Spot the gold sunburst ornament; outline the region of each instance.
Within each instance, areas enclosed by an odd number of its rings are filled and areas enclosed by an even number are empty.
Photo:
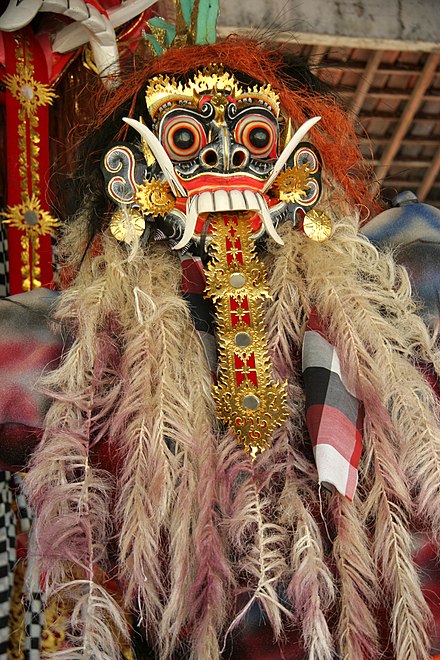
[[[60,223],[41,207],[38,197],[34,195],[30,198],[26,195],[22,195],[22,202],[13,206],[8,206],[6,212],[0,213],[3,218],[3,222],[8,225],[24,232],[21,238],[21,260],[22,264],[21,269],[23,280],[23,289],[27,291],[33,288],[41,286],[40,275],[41,277],[40,258],[38,251],[39,245],[39,237],[47,235],[53,236]]]
[[[58,220],[52,217],[50,213],[42,209],[38,197],[34,194],[31,198],[24,196],[21,203],[8,207],[6,212],[0,213],[4,218],[3,222],[15,228],[39,235],[54,235],[54,230],[61,224]]]
[[[146,213],[154,217],[160,216],[170,212],[175,207],[175,199],[171,192],[169,184],[158,179],[153,179],[150,181],[145,181],[140,185],[136,185],[135,201],[142,209]]]
[[[309,176],[310,169],[308,163],[302,164],[304,165],[287,168],[278,175],[274,187],[279,193],[279,199],[284,202],[300,203],[307,193],[311,179]]]
[[[35,114],[36,109],[40,106],[51,104],[57,95],[49,86],[36,80],[33,76],[33,67],[25,65],[19,68],[19,73],[5,76],[5,82],[6,86],[14,98],[19,100],[29,117]]]

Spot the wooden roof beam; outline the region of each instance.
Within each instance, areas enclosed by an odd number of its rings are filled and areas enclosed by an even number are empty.
[[[440,53],[431,53],[428,57],[422,72],[417,80],[409,100],[406,105],[401,117],[401,121],[386,148],[379,164],[376,170],[376,175],[379,180],[383,179],[386,175],[392,163],[394,157],[397,153],[403,140],[422,101],[425,93],[432,80],[435,71],[440,60]]]
[[[440,146],[439,146],[429,167],[417,191],[417,194],[419,201],[424,201],[431,189],[434,185],[435,180],[440,170]]]
[[[353,115],[358,115],[366,97],[369,89],[373,81],[376,72],[380,64],[382,55],[382,51],[373,51],[370,55],[364,73],[360,76],[358,85],[353,99],[350,106],[350,110]]]
[[[438,40],[428,38],[416,40],[402,39],[377,38],[366,36],[365,33],[354,36],[347,34],[320,34],[313,32],[275,30],[275,27],[270,39],[277,43],[301,44],[321,46],[328,48],[346,48],[380,50],[428,52],[436,52],[438,48]],[[217,30],[217,34],[221,37],[226,37],[232,33],[255,38],[255,27],[240,26],[238,20],[227,22],[227,12],[223,9]],[[324,6],[323,14],[330,13],[328,6]],[[261,0],[266,8],[271,5],[265,0]],[[253,21],[246,17],[249,26]],[[248,5],[252,7],[251,11],[256,14],[252,4]],[[241,7],[243,3],[234,3]],[[277,7],[277,3],[273,3],[273,7]],[[360,19],[357,24],[362,25]],[[272,23],[275,26],[276,20]],[[228,0],[231,4],[233,0]]]

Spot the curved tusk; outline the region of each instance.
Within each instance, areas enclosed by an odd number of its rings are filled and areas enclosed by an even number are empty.
[[[266,183],[263,189],[263,193],[269,189],[295,148],[300,143],[307,133],[322,117],[317,116],[310,119],[303,123],[298,129],[284,149],[276,163],[273,171]]]
[[[177,250],[184,248],[189,242],[193,236],[195,230],[198,217],[198,208],[197,197],[192,198],[188,198],[187,202],[186,213],[186,222],[185,226],[184,233],[181,239],[172,249]]]
[[[163,172],[175,196],[187,197],[187,192],[176,176],[172,162],[162,145],[154,133],[143,124],[136,120],[124,117],[122,120],[135,129],[147,143]]]
[[[258,200],[260,208],[260,214],[264,224],[266,231],[273,240],[280,245],[284,245],[284,242],[277,232],[273,224],[269,209],[266,201],[263,195],[258,194]]]

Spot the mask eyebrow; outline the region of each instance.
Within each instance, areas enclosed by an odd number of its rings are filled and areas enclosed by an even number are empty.
[[[254,105],[247,105],[241,108],[238,108],[237,113],[233,117],[231,121],[235,123],[236,121],[240,119],[247,114],[257,114],[264,117],[269,119],[273,123],[277,126],[281,125],[280,124],[279,120],[269,108],[266,108],[256,104]]]

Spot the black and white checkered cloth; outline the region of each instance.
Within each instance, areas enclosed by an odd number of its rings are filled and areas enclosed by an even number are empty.
[[[7,230],[6,226],[2,223],[0,218],[0,297],[4,297],[9,295],[8,276],[8,271],[9,267],[8,262],[8,251]]]
[[[40,654],[41,636],[45,623],[44,610],[41,592],[31,592],[25,600],[25,627],[24,656],[25,660],[40,660]]]
[[[12,507],[12,493],[10,487],[10,473],[6,471],[0,471],[0,660],[7,660],[7,650],[9,634],[9,623],[10,601],[13,583],[13,572],[16,559],[16,517]]]
[[[23,482],[22,475],[15,473],[14,477],[16,489],[16,498],[17,510],[21,531],[29,532],[28,541],[28,558],[26,568],[24,589],[25,623],[24,656],[25,660],[40,660],[41,636],[45,624],[42,594],[39,588],[38,580],[35,584],[35,552],[33,549],[33,541],[31,532],[32,516],[32,512],[28,505],[26,496],[23,490]]]

